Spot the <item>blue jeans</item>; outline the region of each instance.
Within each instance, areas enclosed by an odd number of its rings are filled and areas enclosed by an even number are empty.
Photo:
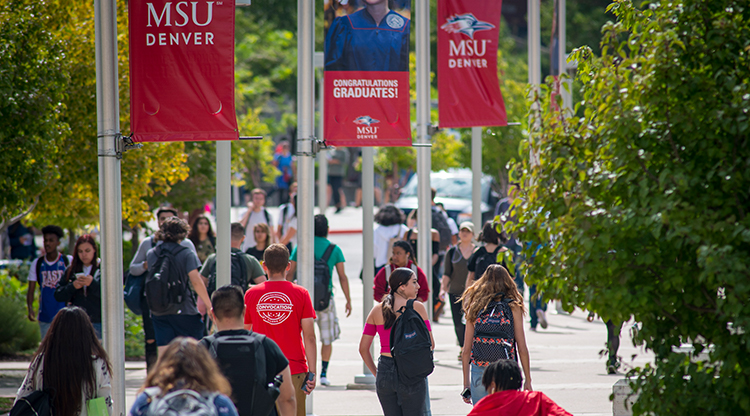
[[[486,367],[482,367],[476,366],[473,362],[470,365],[470,383],[472,405],[475,405],[483,398],[488,394],[485,388],[482,383],[482,378]]]
[[[417,383],[408,385],[399,382],[395,361],[392,357],[387,357],[381,355],[378,360],[378,365],[376,379],[376,392],[385,416],[406,416],[421,415],[425,413],[425,406],[427,386],[426,379]]]
[[[40,328],[41,338],[39,339],[43,340],[45,337],[50,327],[51,323],[39,321],[38,322]]]
[[[529,313],[531,318],[530,323],[531,328],[535,328],[538,324],[538,320],[536,312],[538,308],[546,312],[547,308],[547,303],[543,299],[543,295],[541,291],[535,300],[534,295],[536,292],[536,284],[530,286],[529,291]]]

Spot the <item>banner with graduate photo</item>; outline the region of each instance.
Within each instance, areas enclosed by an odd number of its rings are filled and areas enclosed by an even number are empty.
[[[411,146],[409,75],[409,47],[411,0],[324,0],[325,34],[324,124],[324,139],[330,144],[336,146]]]

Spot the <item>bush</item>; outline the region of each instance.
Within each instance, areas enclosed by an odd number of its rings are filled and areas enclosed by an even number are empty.
[[[8,271],[0,270],[0,323],[0,354],[10,354],[25,350],[35,349],[40,341],[40,332],[37,324],[27,319],[26,306],[25,302],[27,286],[16,278],[10,276]]]

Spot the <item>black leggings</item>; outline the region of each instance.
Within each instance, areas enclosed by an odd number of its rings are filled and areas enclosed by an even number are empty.
[[[610,361],[616,360],[616,356],[620,345],[620,336],[621,330],[623,323],[619,323],[618,325],[614,324],[612,320],[608,320],[606,323],[607,331],[607,341],[608,357]]]
[[[461,348],[464,348],[464,343],[465,325],[463,322],[462,302],[457,302],[461,295],[449,294],[449,299],[454,327],[458,342]]]

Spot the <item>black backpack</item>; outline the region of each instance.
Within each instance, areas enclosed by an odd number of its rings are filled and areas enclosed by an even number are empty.
[[[212,335],[204,338],[200,341],[209,351],[216,360],[222,372],[230,383],[233,393],[233,401],[240,416],[253,415],[266,416],[270,414],[274,407],[279,393],[278,389],[270,389],[267,380],[267,364],[265,351],[263,343],[266,336],[252,332],[248,334],[228,335]]]
[[[248,287],[247,271],[246,260],[242,257],[248,255],[241,252],[231,252],[231,284],[241,287],[243,291],[247,291]],[[209,298],[216,289],[216,271],[217,269],[215,261],[214,263],[211,272],[208,277],[207,291],[209,296]]]
[[[321,259],[315,259],[314,268],[314,301],[313,306],[316,311],[320,311],[324,310],[329,306],[331,297],[331,271],[328,265],[328,261],[336,244],[331,243],[327,248]]]
[[[46,390],[41,390],[39,391],[35,391],[27,396],[19,398],[10,411],[9,416],[50,416],[53,414],[52,397],[50,393]]]
[[[158,258],[155,264],[149,266],[148,276],[145,281],[145,292],[149,307],[152,312],[161,313],[169,313],[171,305],[177,305],[183,302],[188,290],[187,283],[187,274],[184,270],[184,267],[176,262],[176,255],[187,248],[178,244],[176,248],[171,249],[167,248],[165,244],[161,244],[154,249]]]
[[[488,267],[493,264],[498,264],[497,257],[498,259],[498,254],[502,248],[502,246],[498,246],[494,252],[487,252],[480,257],[478,257],[474,260],[475,262],[475,272],[474,279],[475,281],[482,277],[482,276]],[[503,260],[500,264],[507,268]],[[512,273],[509,274],[513,277]]]
[[[446,250],[450,246],[451,242],[452,233],[447,220],[440,209],[436,207],[432,207],[431,213],[432,213],[431,221],[432,227],[438,231],[440,236],[440,250]]]
[[[396,364],[399,382],[407,385],[419,382],[433,372],[434,368],[432,345],[430,335],[423,318],[413,308],[414,299],[410,299],[400,310],[401,314],[391,329],[390,338],[390,344],[391,352]]]

